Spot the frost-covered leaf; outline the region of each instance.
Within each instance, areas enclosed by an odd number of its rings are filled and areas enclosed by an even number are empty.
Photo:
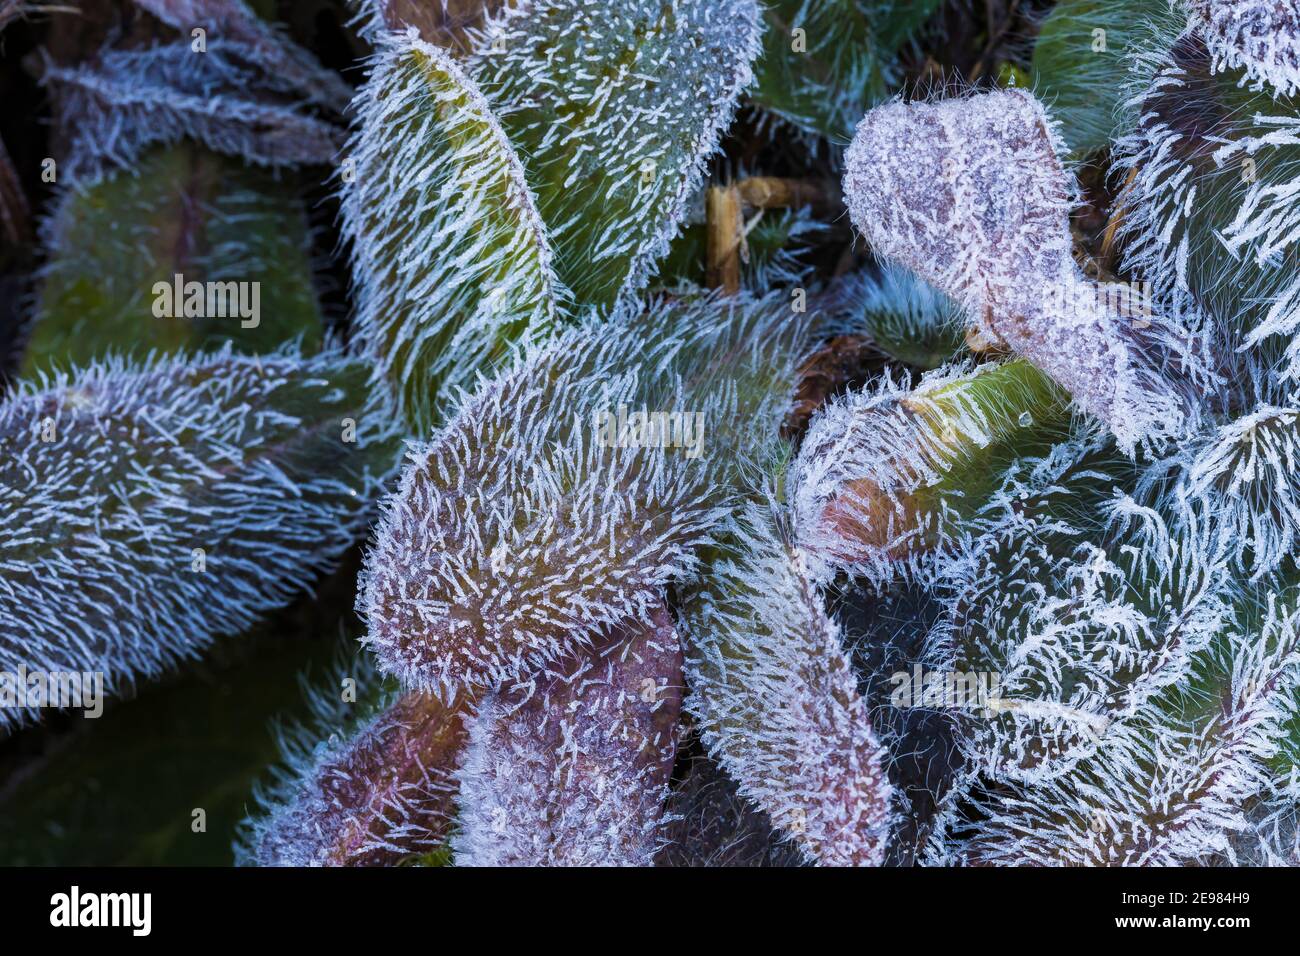
[[[1197,657],[1191,676],[1196,691],[1172,685],[1115,728],[1104,747],[1064,775],[1043,786],[976,790],[971,797],[971,817],[954,830],[968,845],[949,844],[950,860],[964,858],[987,864],[1164,866],[1205,863],[1232,852],[1233,834],[1251,828],[1248,811],[1255,796],[1271,787],[1265,762],[1278,751],[1285,723],[1292,719],[1300,669],[1295,611],[1271,596],[1257,621],[1244,618],[1223,630],[1214,647]]]
[[[1295,478],[1300,467],[1300,408],[1261,405],[1202,439],[1185,473],[1186,494],[1203,508],[1206,515],[1223,524],[1241,567],[1250,571],[1254,581],[1278,569],[1300,544],[1300,502]]]
[[[510,356],[513,342],[542,336],[556,320],[564,297],[553,272],[551,247],[518,157],[478,89],[446,51],[423,42],[413,30],[384,39],[371,76],[360,98],[359,123],[345,156],[343,217],[352,244],[359,298],[357,329],[375,362],[377,377],[396,393],[411,429],[423,437],[449,413],[457,388],[468,388]]]
[[[953,359],[963,349],[964,315],[960,307],[904,269],[887,265],[878,272],[862,271],[845,276],[834,284],[829,293],[834,299],[833,311],[843,314],[848,330],[864,332],[874,344],[898,361],[925,370],[935,369]]]
[[[1169,0],[1127,0],[1121,4],[1104,0],[1063,0],[1052,8],[1035,41],[1032,65],[1035,91],[1061,125],[1061,134],[1076,159],[1108,145],[1121,128],[1128,57],[1156,42],[1150,20],[1171,16]]]
[[[1117,174],[1130,182],[1116,203],[1123,209],[1124,266],[1152,282],[1159,297],[1189,294],[1208,312],[1227,341],[1223,362],[1244,345],[1263,366],[1279,364],[1293,377],[1300,366],[1300,206],[1300,97],[1274,97],[1244,86],[1245,75],[1239,71],[1218,72],[1201,36],[1191,31],[1171,41],[1169,52],[1141,59],[1131,105],[1137,114],[1134,131],[1116,144]],[[1286,396],[1272,393],[1267,400],[1279,404]]]
[[[742,92],[752,79],[751,64],[757,55],[761,25],[755,0],[625,0],[607,5],[564,0],[527,0],[510,6],[484,29],[471,60],[472,71],[521,156],[555,246],[558,273],[580,303],[607,309],[638,294],[664,257]]]
[[[955,366],[925,375],[914,389],[887,376],[877,385],[833,401],[814,419],[790,473],[798,543],[816,579],[827,579],[842,567],[880,581],[917,565],[922,556],[948,548],[959,536],[963,525],[997,487],[1001,471],[1022,457],[1043,453],[1065,434],[1070,412],[1064,396],[1045,375],[1024,360],[999,365]]]
[[[241,351],[266,352],[295,339],[307,351],[319,347],[323,329],[312,280],[307,221],[301,203],[265,174],[189,143],[149,150],[135,171],[123,170],[81,189],[65,189],[43,231],[49,255],[23,366],[24,373],[86,362],[104,354],[205,349],[228,342]],[[206,284],[198,314],[185,316],[185,283],[223,283],[209,311]],[[230,296],[226,283],[246,283],[247,296]],[[182,277],[182,296],[175,295],[177,274]]]
[[[682,595],[682,625],[687,648],[688,708],[696,719],[707,750],[739,785],[739,791],[770,816],[774,824],[795,841],[806,859],[829,865],[877,865],[883,860],[891,814],[891,788],[883,766],[886,754],[875,737],[850,664],[841,646],[839,628],[826,613],[823,596],[803,567],[802,556],[789,537],[788,516],[774,503],[749,505],[719,548],[712,549],[705,576]]]
[[[559,662],[528,678],[527,683],[487,695],[468,722],[468,741],[459,771],[458,830],[453,842],[458,866],[649,866],[663,841],[664,807],[676,751],[682,692],[682,652],[666,605],[652,606],[646,620],[615,628],[577,661]]]
[[[886,97],[894,80],[893,60],[899,45],[941,5],[941,0],[775,0],[764,5],[763,53],[755,68],[757,78],[752,97],[760,106],[801,130],[841,144],[851,136],[853,125],[864,111]]]
[[[341,138],[336,126],[311,114],[293,98],[276,95],[259,81],[259,74],[218,50],[195,54],[186,43],[135,50],[106,49],[85,65],[67,67],[48,62],[42,80],[56,89],[60,126],[70,135],[71,147],[61,172],[66,181],[92,181],[116,167],[133,167],[143,148],[152,143],[194,139],[214,150],[260,165],[275,166],[332,163]]]
[[[1180,432],[1184,403],[1139,345],[1130,326],[1139,321],[1150,324],[1138,299],[1128,316],[1123,302],[1083,275],[1073,258],[1068,213],[1078,188],[1058,158],[1062,150],[1053,126],[1034,97],[1025,91],[1010,90],[930,103],[893,103],[873,109],[862,121],[847,156],[845,191],[852,219],[880,254],[908,268],[966,308],[968,321],[994,340],[1022,354],[1069,391],[1080,407],[1107,422],[1125,448]]]
[[[234,632],[304,588],[364,531],[373,499],[397,455],[385,408],[371,404],[363,364],[334,354],[305,359],[289,351],[245,359],[224,352],[178,360],[151,360],[141,365],[108,359],[78,372],[23,384],[0,408],[0,615],[7,625],[0,639],[0,670],[102,672],[109,693],[198,653],[214,635]],[[7,726],[32,712],[4,708],[0,720]]]
[[[315,103],[341,113],[353,98],[351,88],[336,74],[322,67],[310,53],[291,41],[283,31],[261,20],[244,0],[133,0],[136,4],[182,32],[188,45],[193,28],[205,29],[206,54],[235,55],[261,68],[261,81],[284,91],[293,91]]]
[[[1286,0],[1185,0],[1193,20],[1206,38],[1217,69],[1243,69],[1248,77],[1258,85],[1267,84],[1273,92],[1288,96],[1300,93],[1300,8]]]
[[[369,622],[367,641],[379,657],[381,669],[411,687],[449,695],[464,687],[490,687],[524,679],[529,672],[584,645],[597,629],[645,617],[664,586],[693,572],[695,547],[708,540],[739,485],[759,436],[775,435],[791,393],[801,328],[783,293],[762,299],[706,297],[666,304],[605,324],[597,321],[565,332],[481,389],[429,445],[413,449],[396,495],[387,503],[367,565],[358,606]]]
[[[313,722],[281,734],[282,765],[271,788],[257,793],[258,814],[245,821],[237,856],[240,863],[262,866],[351,866],[392,865],[440,851],[447,844],[454,816],[455,765],[465,741],[463,701],[448,707],[429,695],[387,689],[371,665],[362,661],[312,690]],[[343,698],[344,679],[352,680],[352,701]]]
[[[997,778],[1038,782],[1059,776],[1082,759],[1110,746],[1118,728],[1153,696],[1185,679],[1195,659],[1229,623],[1232,597],[1227,542],[1214,524],[1173,518],[1129,495],[1138,491],[1135,472],[1107,440],[1085,435],[1017,466],[972,525],[973,538],[949,585],[950,627],[957,674],[995,674],[1001,691],[996,702],[968,715],[969,734],[962,742],[972,765]]]

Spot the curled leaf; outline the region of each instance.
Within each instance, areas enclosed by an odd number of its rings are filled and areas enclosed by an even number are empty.
[[[1080,406],[1106,422],[1124,447],[1178,432],[1183,422],[1183,402],[1140,347],[1129,325],[1145,319],[1142,299],[1118,301],[1082,273],[1073,260],[1068,213],[1077,188],[1061,163],[1058,136],[1032,93],[1009,90],[931,103],[892,103],[873,109],[863,120],[848,152],[845,191],[853,221],[879,253],[899,263],[962,304],[972,324],[1033,362],[1071,393]]]
[[[343,213],[346,233],[352,240],[359,296],[358,330],[375,361],[376,374],[397,396],[412,430],[423,437],[445,418],[458,388],[466,388],[509,358],[514,342],[540,338],[556,320],[564,297],[553,272],[550,243],[517,155],[478,89],[448,52],[421,41],[412,28],[404,35],[385,38],[359,104],[359,121],[345,160]]]

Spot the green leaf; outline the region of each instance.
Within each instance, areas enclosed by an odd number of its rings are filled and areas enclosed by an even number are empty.
[[[889,95],[893,79],[891,65],[898,48],[941,4],[942,0],[777,0],[766,5],[763,54],[756,68],[757,82],[752,96],[758,104],[803,131],[841,143],[846,142],[865,111]]]
[[[513,344],[527,337],[540,338],[556,320],[563,296],[553,272],[549,242],[518,157],[478,89],[447,52],[420,41],[414,32],[387,39],[363,95],[359,124],[344,162],[344,222],[353,244],[359,295],[358,333],[374,357],[377,373],[396,393],[410,428],[423,435],[442,421],[458,387],[472,390],[478,374],[489,374],[508,357]]]
[[[283,182],[190,143],[150,150],[135,172],[122,171],[82,189],[67,189],[47,227],[50,260],[21,373],[80,364],[105,355],[206,349],[228,342],[240,351],[265,352],[294,339],[310,352],[321,345],[322,325],[312,278],[307,225],[303,208]],[[244,282],[257,284],[258,322],[240,316],[190,317],[155,315],[159,282],[172,286],[178,273],[185,282]]]
[[[238,632],[305,589],[366,531],[371,507],[400,452],[387,407],[371,401],[366,364],[331,352],[305,360],[288,349],[268,356],[236,357],[228,352],[137,365],[115,359],[69,375],[23,385],[0,409],[0,615],[0,671],[99,672],[106,692],[116,695],[140,677],[155,676],[181,659],[195,656],[218,635]],[[25,697],[0,710],[0,726],[44,713]]]
[[[1062,135],[1076,159],[1108,144],[1119,128],[1129,56],[1154,42],[1149,19],[1169,14],[1168,0],[1130,0],[1121,4],[1103,0],[1063,0],[1055,6],[1042,27],[1034,51],[1032,63],[1034,89],[1060,123]]]
[[[633,0],[604,4],[535,0],[510,9],[484,39],[471,61],[474,73],[525,164],[542,216],[554,237],[559,275],[573,291],[578,304],[607,308],[640,292],[669,247],[744,86],[753,78],[749,67],[759,51],[758,11],[752,0]]]

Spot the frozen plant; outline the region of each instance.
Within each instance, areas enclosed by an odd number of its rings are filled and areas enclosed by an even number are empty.
[[[508,686],[483,698],[468,721],[468,740],[459,767],[459,830],[453,840],[457,865],[488,866],[589,865],[649,865],[663,841],[664,807],[677,746],[682,690],[682,653],[669,611],[661,602],[644,619],[614,628],[576,661],[560,662],[531,677],[525,686]]]
[[[790,516],[775,500],[746,506],[720,545],[710,550],[707,576],[683,597],[683,621],[687,639],[688,710],[696,717],[705,746],[738,784],[740,793],[756,803],[797,846],[805,859],[829,865],[880,865],[890,833],[892,789],[884,769],[885,752],[874,734],[836,623],[827,613],[822,594],[790,537]]]
[[[1244,70],[1253,81],[1272,87],[1276,94],[1290,96],[1300,92],[1300,9],[1293,3],[1270,0],[1185,0],[1194,21],[1206,37],[1217,67]]]
[[[1183,417],[1182,401],[1136,342],[1126,318],[1074,262],[1068,216],[1077,189],[1059,158],[1063,151],[1054,127],[1032,94],[1017,89],[928,103],[890,103],[870,111],[859,126],[846,160],[845,192],[852,219],[878,253],[902,265],[962,304],[971,325],[1035,363],[1069,391],[1080,407],[1107,422],[1124,447],[1177,433]]]
[[[364,365],[333,352],[306,359],[286,349],[253,359],[224,352],[139,363],[108,359],[72,373],[43,376],[23,384],[0,404],[0,615],[7,624],[0,641],[0,670],[15,672],[19,666],[49,672],[101,672],[114,693],[185,658],[194,657],[216,635],[234,633],[308,586],[357,536],[397,452],[388,411],[370,398]],[[21,712],[0,710],[0,725],[11,725]]]
[[[793,384],[793,362],[784,347],[799,337],[800,324],[779,294],[762,300],[701,298],[572,329],[521,357],[515,366],[484,386],[429,443],[412,450],[397,492],[385,505],[374,548],[370,551],[357,605],[370,624],[366,641],[379,657],[381,669],[411,687],[443,695],[520,681],[534,668],[570,655],[602,628],[646,617],[664,587],[695,572],[697,547],[709,541],[736,495],[745,468],[747,440],[776,425]],[[602,428],[621,408],[642,414],[656,410],[678,415],[680,438],[656,430],[647,441],[607,434]]]
[[[313,723],[284,730],[279,738],[284,764],[276,769],[273,785],[256,794],[261,813],[245,821],[236,861],[261,866],[391,865],[414,856],[437,853],[444,846],[454,819],[455,761],[464,743],[463,702],[447,707],[431,695],[397,692],[380,681],[372,665],[363,658],[346,670],[337,667],[332,679],[310,689]],[[347,681],[365,696],[360,702],[347,700],[341,690]]]
[[[413,431],[426,434],[452,406],[457,387],[472,387],[476,377],[507,358],[513,342],[540,338],[556,321],[566,295],[554,273],[550,239],[513,146],[476,85],[449,53],[422,41],[412,27],[405,34],[382,37],[369,79],[359,99],[359,124],[346,150],[343,212],[358,277],[358,329],[373,359],[377,379],[395,391]]]

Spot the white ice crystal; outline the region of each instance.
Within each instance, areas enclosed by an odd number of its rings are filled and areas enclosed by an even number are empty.
[[[621,0],[615,3],[578,3],[571,0],[522,0],[507,6],[480,30],[468,66],[522,158],[556,248],[558,273],[580,303],[608,308],[640,293],[673,239],[735,109],[741,92],[750,84],[762,27],[755,0]]]
[[[524,686],[500,690],[483,699],[469,722],[469,740],[459,769],[458,830],[453,842],[458,866],[648,866],[662,842],[663,810],[676,750],[682,691],[682,653],[666,605],[651,607],[647,620],[616,628],[577,661],[559,662],[530,677]]]
[[[413,27],[403,34],[384,36],[357,108],[358,124],[346,151],[342,210],[346,233],[352,242],[359,302],[356,328],[375,362],[376,377],[396,392],[411,427],[422,438],[450,412],[456,393],[509,357],[513,342],[541,337],[557,319],[565,298],[553,272],[550,243],[517,155],[475,84],[447,51],[422,41]]]
[[[109,359],[81,371],[21,385],[0,408],[0,670],[102,672],[111,692],[196,654],[215,636],[239,631],[256,617],[296,595],[363,533],[381,480],[391,469],[399,452],[384,407],[371,405],[363,364],[334,353],[304,359],[287,350],[259,357],[236,357],[227,352],[135,364]],[[0,727],[13,723],[24,712],[2,709]],[[345,441],[349,419],[355,425],[356,441]]]
[[[1044,110],[1028,91],[1008,90],[928,103],[890,103],[871,110],[859,126],[846,158],[845,194],[853,220],[878,253],[905,266],[965,307],[972,325],[1031,360],[1069,391],[1082,408],[1107,422],[1124,447],[1179,432],[1182,402],[1144,357],[1128,327],[1129,320],[1074,263],[1068,215],[1078,189],[1059,158],[1064,151]]]
[[[1300,91],[1300,5],[1293,0],[1185,0],[1193,21],[1205,36],[1218,68],[1244,69],[1252,80],[1270,85],[1276,95],[1290,96]]]
[[[697,720],[706,748],[738,784],[741,793],[769,815],[775,825],[796,842],[805,858],[828,865],[878,865],[883,860],[891,818],[892,789],[884,769],[885,752],[875,736],[852,667],[842,647],[839,628],[825,611],[824,596],[803,567],[803,558],[789,537],[789,518],[777,504],[752,504],[729,530],[726,546],[709,564],[708,574],[682,597],[682,622],[687,650],[688,708]]]

